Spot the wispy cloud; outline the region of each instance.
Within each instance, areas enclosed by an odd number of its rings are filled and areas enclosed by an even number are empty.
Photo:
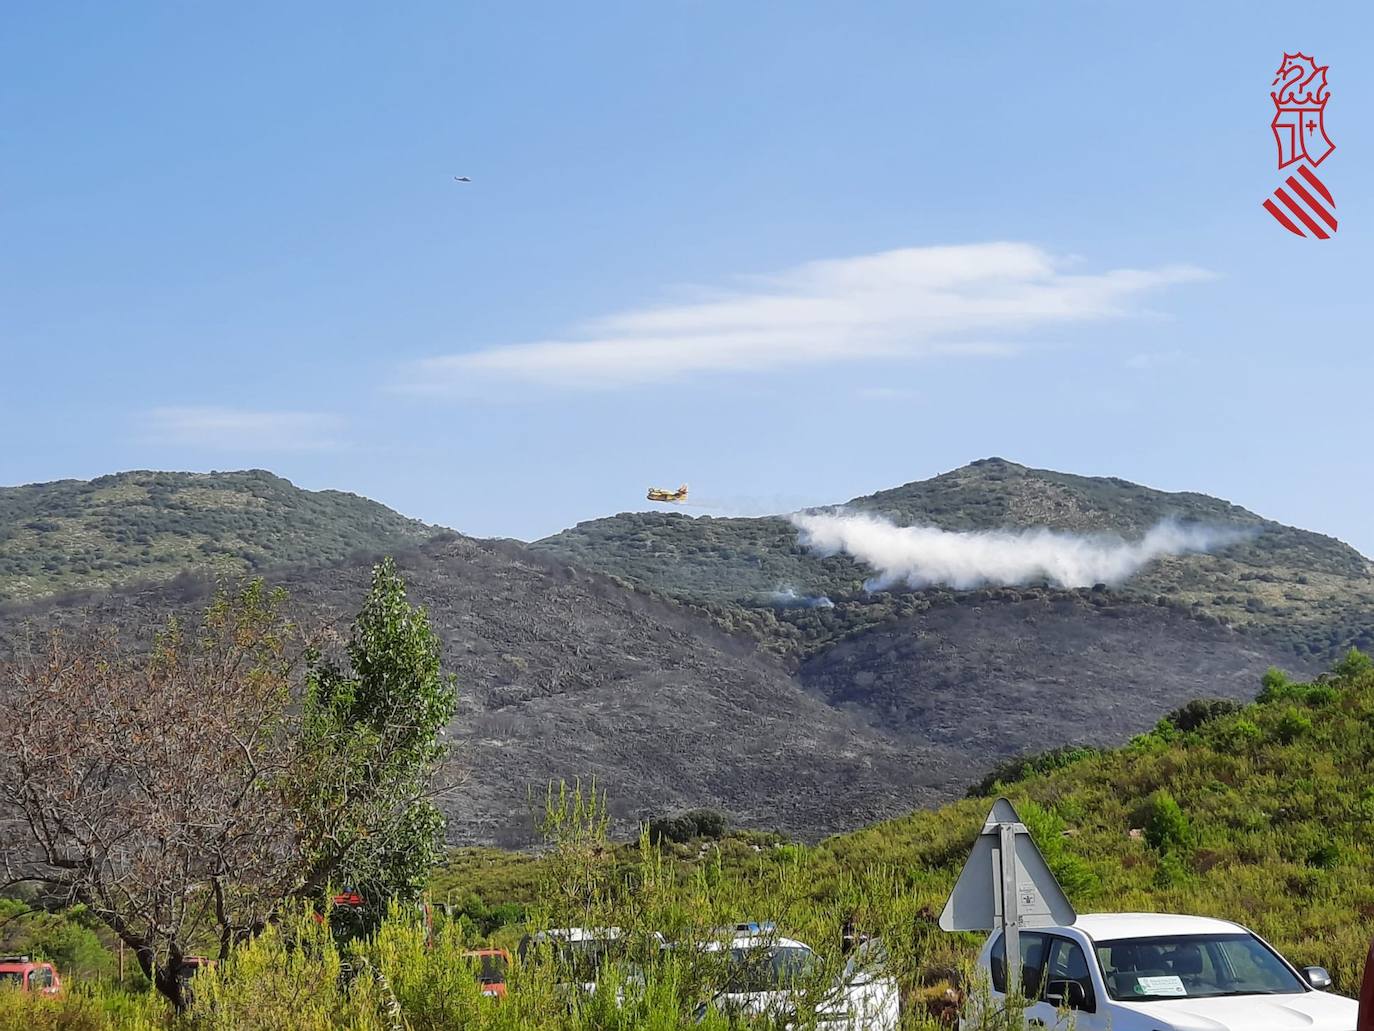
[[[1205,270],[1183,265],[1074,274],[1046,251],[1027,243],[999,242],[983,244],[908,248],[849,258],[809,262],[775,276],[745,278],[736,288],[703,292],[693,301],[635,308],[594,320],[563,337],[438,356],[410,364],[403,372],[406,389],[441,394],[486,389],[494,380],[578,388],[610,388],[678,379],[692,374],[747,371],[885,357],[982,356],[1015,353],[1015,337],[1038,327],[1121,317],[1138,313],[1141,295],[1169,285],[1207,278]]]
[[[179,444],[222,450],[325,450],[339,446],[338,434],[343,421],[337,416],[324,413],[297,411],[268,411],[205,406],[201,407],[159,407],[146,412],[145,427],[150,435]]]

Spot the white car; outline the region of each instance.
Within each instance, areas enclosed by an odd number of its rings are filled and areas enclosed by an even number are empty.
[[[705,943],[703,949],[714,952],[728,948],[725,986],[712,1002],[717,1009],[746,1016],[767,1015],[787,1021],[796,1011],[799,993],[821,960],[809,946],[798,940],[766,933],[738,932],[730,940]],[[880,943],[868,941],[854,951],[837,983],[816,1008],[820,1026],[837,1031],[896,1031],[899,1024],[900,995],[896,980],[885,973]]]
[[[1027,1027],[1100,1031],[1356,1031],[1358,1003],[1328,992],[1331,977],[1318,966],[1298,971],[1267,943],[1237,923],[1193,916],[1131,913],[1081,915],[1072,926],[1021,930],[1020,951]],[[979,968],[990,981],[989,1004],[998,1011],[1005,1007],[1005,953],[1001,932],[995,932],[980,953]],[[964,1019],[964,1028],[978,1029],[980,1003],[974,1001]]]
[[[633,959],[637,945],[640,952],[652,952],[664,947],[664,937],[656,932],[641,936],[636,940],[617,927],[589,928],[572,927],[546,930],[527,936],[520,942],[517,953],[522,962],[531,962],[541,955],[557,963],[563,976],[569,979],[563,984],[564,989],[576,988],[589,995],[595,991],[604,966],[617,959],[624,965],[629,981],[642,981],[642,975]]]

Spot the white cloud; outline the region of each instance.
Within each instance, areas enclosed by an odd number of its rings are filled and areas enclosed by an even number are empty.
[[[945,584],[962,590],[987,584],[1014,585],[1043,580],[1062,587],[1083,587],[1124,581],[1158,557],[1208,551],[1247,538],[1253,530],[1162,522],[1134,541],[1110,534],[1088,535],[1041,529],[954,532],[928,526],[900,526],[871,514],[809,512],[791,515],[803,545],[827,556],[843,552],[878,571],[867,586],[877,590],[900,582],[917,588]]]
[[[1027,243],[998,243],[908,248],[855,257],[809,262],[773,277],[747,277],[737,288],[704,293],[695,300],[632,309],[597,319],[564,337],[439,356],[413,363],[406,371],[405,387],[421,393],[471,392],[498,380],[581,388],[614,387],[671,380],[698,373],[747,371],[880,357],[1000,355],[1016,352],[1015,342],[987,339],[996,333],[1012,336],[1037,327],[1120,317],[1138,313],[1141,295],[1165,286],[1207,278],[1208,272],[1189,266],[1110,270],[1094,274],[1071,274],[1047,252]]]
[[[343,422],[336,416],[324,413],[296,411],[267,411],[206,406],[202,407],[159,407],[147,412],[146,425],[150,435],[179,444],[226,450],[324,450],[338,446],[337,433]]]

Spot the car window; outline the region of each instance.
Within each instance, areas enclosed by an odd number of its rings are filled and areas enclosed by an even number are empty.
[[[731,948],[729,958],[728,993],[747,993],[784,990],[793,987],[810,975],[816,962],[815,954],[808,949],[789,946]]]
[[[23,980],[23,973],[20,971],[0,971],[0,986],[22,986]]]
[[[1098,942],[1096,950],[1108,993],[1117,1000],[1132,1000],[1251,995],[1256,994],[1300,994],[1308,989],[1276,954],[1251,934],[1239,932],[1222,934],[1167,936]]]
[[[1047,935],[1039,932],[1021,931],[1019,935],[1023,993],[1027,999],[1036,999],[1040,997],[1043,982]],[[989,958],[993,988],[999,992],[1006,993],[1005,946],[1004,938],[1000,935],[994,945]]]
[[[846,984],[862,977],[871,979],[881,977],[885,973],[888,962],[886,948],[880,939],[870,939],[859,944],[850,955],[842,976]]]
[[[41,989],[50,987],[53,982],[53,974],[51,969],[47,967],[36,967],[30,972],[29,979],[29,987],[32,989]]]
[[[1068,939],[1055,937],[1050,945],[1045,983],[1069,981],[1077,983],[1082,989],[1084,1002],[1079,1008],[1085,1012],[1094,1012],[1096,1008],[1094,987],[1085,953],[1079,944]]]

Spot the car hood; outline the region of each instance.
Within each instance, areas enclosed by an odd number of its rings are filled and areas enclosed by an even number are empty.
[[[1309,992],[1298,995],[1265,995],[1166,1000],[1138,1003],[1118,1002],[1112,1008],[1143,1015],[1156,1024],[1170,1027],[1177,1031],[1354,1031],[1359,1005],[1352,1000],[1322,992]]]

